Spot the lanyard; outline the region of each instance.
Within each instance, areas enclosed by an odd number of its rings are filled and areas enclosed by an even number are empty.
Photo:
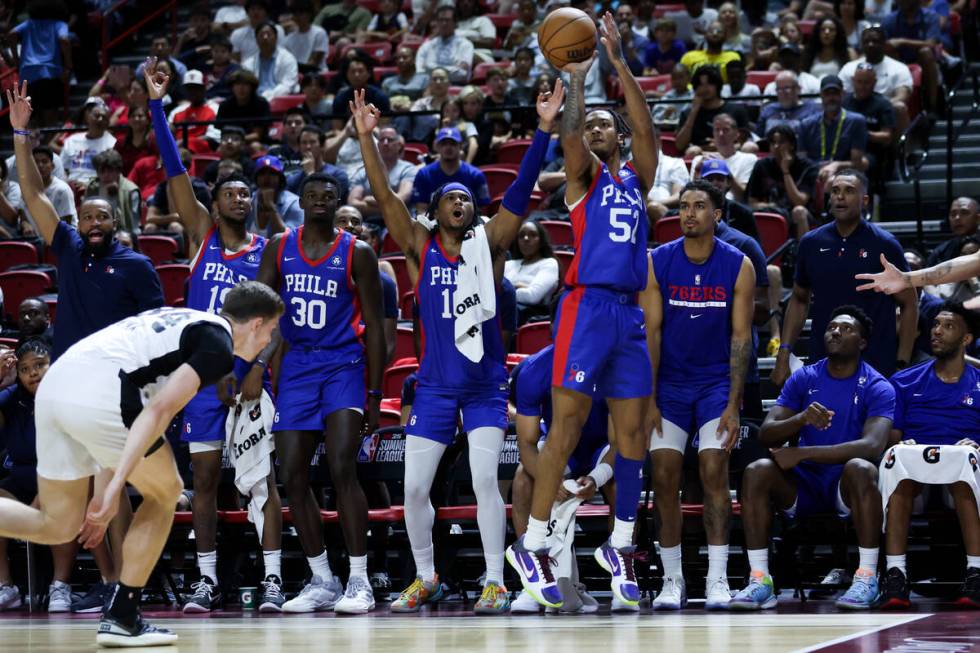
[[[821,161],[826,161],[833,157],[836,153],[839,145],[844,119],[846,115],[846,110],[842,109],[841,110],[829,158],[826,148],[826,125],[824,120],[821,120]]]

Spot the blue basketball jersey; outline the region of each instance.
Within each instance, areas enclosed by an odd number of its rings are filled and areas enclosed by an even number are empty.
[[[565,284],[569,286],[598,286],[625,293],[639,292],[645,288],[647,277],[646,249],[648,226],[644,194],[631,163],[627,163],[616,176],[611,173],[605,163],[601,163],[585,196],[569,208],[575,243],[575,256],[566,273]]]
[[[187,308],[217,313],[222,309],[224,298],[230,290],[241,281],[256,279],[263,251],[267,241],[264,237],[252,233],[252,240],[248,247],[234,254],[227,254],[223,246],[217,227],[212,227],[203,242],[192,264],[185,303]]]
[[[337,234],[329,251],[317,261],[308,259],[302,248],[303,225],[295,230],[288,230],[280,241],[277,262],[280,275],[280,293],[286,305],[286,311],[280,322],[281,335],[292,347],[326,351],[336,355],[337,360],[355,360],[362,357],[364,349],[360,339],[362,330],[359,299],[352,280],[353,256],[357,240],[349,233],[343,230]]]
[[[498,293],[498,316],[482,324],[484,356],[479,363],[472,362],[456,348],[454,328],[455,314],[452,308],[452,299],[456,289],[458,258],[447,256],[437,235],[430,238],[420,257],[419,275],[415,290],[421,334],[421,357],[418,378],[421,385],[451,389],[486,389],[493,386],[506,387],[507,376],[499,317],[500,302]]]
[[[738,249],[715,238],[712,252],[704,263],[696,264],[690,261],[684,251],[683,237],[654,249],[651,253],[655,275],[663,298],[663,317],[659,377],[669,379],[706,379],[727,376],[730,372],[730,353],[732,302],[735,287],[744,256]]]

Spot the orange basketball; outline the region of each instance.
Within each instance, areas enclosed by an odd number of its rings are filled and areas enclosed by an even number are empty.
[[[558,69],[568,64],[586,60],[595,52],[597,41],[597,32],[595,24],[589,15],[578,9],[565,7],[554,10],[547,15],[538,31],[538,40],[540,49],[549,62]]]

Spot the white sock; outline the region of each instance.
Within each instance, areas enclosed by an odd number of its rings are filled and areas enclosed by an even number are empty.
[[[859,567],[870,571],[874,574],[877,573],[879,551],[879,547],[871,548],[865,548],[859,547]]]
[[[217,581],[216,567],[217,561],[216,551],[211,551],[202,553],[200,552],[197,553],[197,563],[202,577],[206,576],[216,583]]]
[[[631,546],[635,523],[635,521],[628,521],[615,518],[614,523],[614,528],[610,538],[610,543],[613,548],[619,549],[625,547]]]
[[[707,575],[707,580],[723,579],[727,579],[727,565],[729,553],[729,545],[710,545],[707,546],[709,563]]]
[[[529,517],[527,528],[524,538],[524,547],[530,551],[537,551],[545,548],[548,528],[547,521],[537,519],[533,517]]]
[[[967,555],[967,568],[973,568],[980,569],[980,556],[973,556]]]
[[[325,583],[333,581],[333,575],[328,560],[326,551],[324,550],[321,554],[315,557],[307,557],[310,568],[313,574],[320,577]]]
[[[350,574],[350,578],[357,577],[367,580],[367,558],[366,554],[361,556],[349,556]]]
[[[504,558],[504,553],[494,554],[485,553],[486,569],[486,583],[495,582],[499,585],[503,586]]]
[[[906,561],[906,557],[905,553],[900,555],[886,555],[886,568],[889,570],[893,568],[899,569],[903,574],[907,575]]]
[[[276,549],[278,550],[263,551],[263,556],[265,576],[275,575],[281,579],[281,549]]]
[[[430,583],[435,580],[434,558],[434,551],[431,545],[423,549],[411,549],[416,566],[417,574],[424,582]]]
[[[747,549],[747,554],[749,562],[750,571],[761,571],[765,576],[769,576],[768,555],[768,548],[762,549]]]
[[[681,546],[677,545],[672,547],[660,547],[660,555],[664,570],[664,577],[668,577],[677,580],[683,580]]]

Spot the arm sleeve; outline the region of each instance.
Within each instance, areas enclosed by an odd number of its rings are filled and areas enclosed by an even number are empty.
[[[185,329],[180,341],[180,353],[183,361],[192,367],[201,379],[201,386],[213,385],[234,368],[233,344],[231,336],[224,328],[210,322],[202,322]]]
[[[519,303],[527,305],[534,305],[542,303],[557,286],[559,269],[557,260],[553,258],[543,259],[538,270],[529,284],[525,287],[516,290],[516,298]]]

